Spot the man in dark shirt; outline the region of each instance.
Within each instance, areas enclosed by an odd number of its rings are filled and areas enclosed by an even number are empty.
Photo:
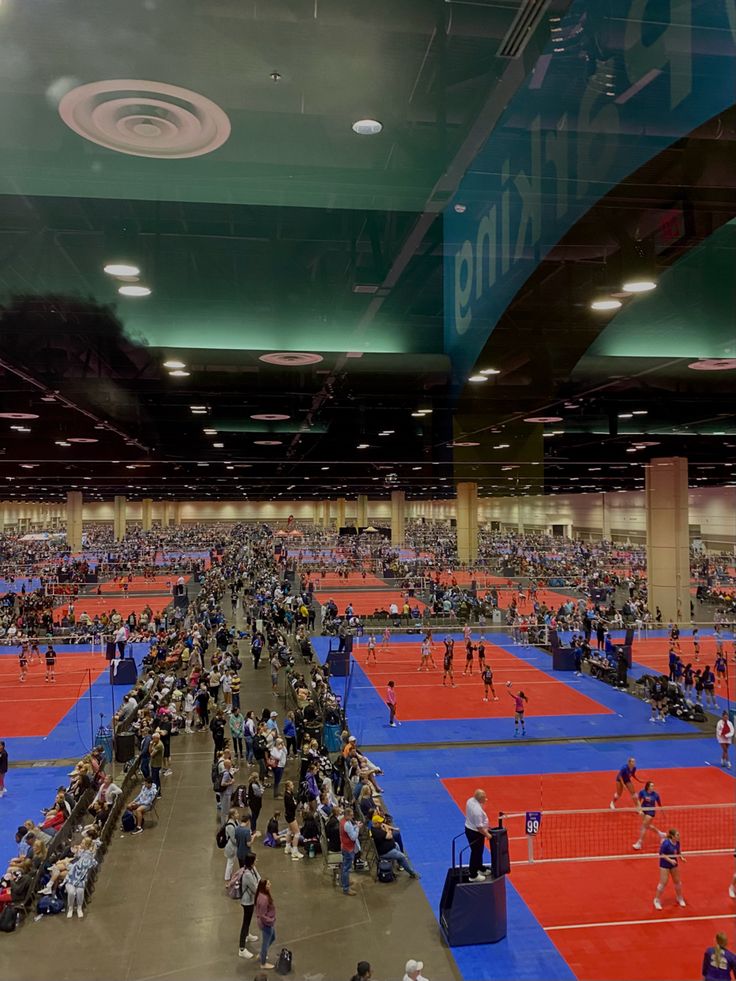
[[[379,859],[387,859],[396,861],[412,878],[419,878],[420,876],[412,867],[407,857],[398,847],[393,837],[393,834],[390,828],[385,828],[379,824],[372,827],[371,832]]]

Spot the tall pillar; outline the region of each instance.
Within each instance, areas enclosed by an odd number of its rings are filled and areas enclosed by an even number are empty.
[[[322,505],[320,501],[313,501],[313,524],[317,527],[321,525],[322,521]]]
[[[645,472],[647,545],[648,606],[653,615],[659,606],[664,620],[680,621],[689,618],[690,596],[688,485],[688,461],[684,457],[652,459]]]
[[[405,493],[402,491],[391,491],[391,544],[394,546],[403,545],[405,538]]]
[[[180,526],[182,522],[182,502],[175,502],[173,505],[173,522],[176,526]]]
[[[346,526],[346,502],[345,498],[338,498],[337,503],[336,524],[338,529]]]
[[[150,531],[152,527],[153,504],[152,499],[142,499],[142,529],[144,533]]]
[[[460,563],[471,564],[477,559],[478,551],[477,496],[478,487],[477,483],[465,482],[457,484],[457,496],[456,511],[458,556]]]
[[[326,529],[330,527],[331,515],[331,503],[329,499],[322,501],[322,526]]]
[[[601,517],[602,539],[606,541],[611,541],[611,517],[610,508],[606,492],[601,492]]]
[[[166,529],[171,525],[173,518],[173,507],[172,502],[164,500],[162,510],[162,528]]]
[[[67,542],[72,552],[80,552],[82,548],[82,530],[83,504],[82,493],[78,491],[71,491],[67,493],[66,516],[66,534]]]
[[[517,498],[516,505],[516,522],[519,536],[524,534],[524,517],[521,503]]]
[[[358,495],[357,500],[357,513],[356,524],[358,528],[368,526],[368,500],[366,495]]]
[[[115,495],[113,502],[113,536],[115,541],[120,541],[125,538],[126,530],[126,497],[119,495]]]

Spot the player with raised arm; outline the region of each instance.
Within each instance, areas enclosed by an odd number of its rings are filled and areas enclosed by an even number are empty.
[[[443,674],[442,685],[446,686],[446,680],[449,678],[452,687],[455,687],[453,669],[454,647],[454,639],[448,636],[444,638],[445,652],[443,658]]]
[[[525,704],[529,701],[522,689],[515,695],[511,690],[512,681],[507,681],[508,694],[513,699],[515,704],[514,711],[514,723],[515,721],[514,735],[515,739],[518,735],[519,731],[519,726],[521,726],[521,734],[523,737],[526,733],[525,726]]]

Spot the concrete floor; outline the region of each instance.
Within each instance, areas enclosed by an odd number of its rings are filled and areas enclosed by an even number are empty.
[[[246,961],[236,956],[242,906],[224,895],[224,856],[215,843],[217,820],[210,780],[211,742],[209,733],[178,737],[172,741],[172,775],[165,779],[158,821],[139,836],[114,836],[84,920],[67,920],[64,914],[25,924],[20,930],[0,940],[0,978],[40,981],[141,981],[164,978],[174,981],[253,978],[258,972],[257,960]],[[430,981],[454,981],[461,976],[449,951],[441,942],[436,920],[420,884],[401,874],[393,884],[376,883],[369,873],[352,875],[357,896],[345,897],[324,871],[321,857],[296,863],[256,842],[259,871],[271,879],[277,911],[275,958],[283,945],[293,950],[294,978],[314,980],[350,979],[358,960],[369,959],[376,979],[402,978],[407,958],[422,959]],[[242,703],[245,710],[273,704],[283,719],[284,703],[271,694],[267,667],[254,672],[247,657],[242,672]],[[272,797],[266,796],[261,818],[271,816]]]

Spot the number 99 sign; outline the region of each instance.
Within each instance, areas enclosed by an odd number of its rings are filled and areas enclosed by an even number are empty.
[[[536,836],[540,831],[542,816],[542,812],[536,811],[525,812],[525,831],[527,836]]]

